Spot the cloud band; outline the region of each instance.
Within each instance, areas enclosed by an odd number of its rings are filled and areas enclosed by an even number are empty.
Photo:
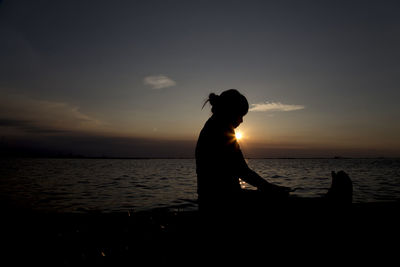
[[[251,104],[251,107],[249,111],[261,112],[276,111],[292,111],[305,109],[305,106],[301,105],[293,105],[285,104],[278,102],[264,102],[266,103],[261,103]]]

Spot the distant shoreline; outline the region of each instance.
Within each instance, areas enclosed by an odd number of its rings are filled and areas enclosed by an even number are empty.
[[[58,159],[124,159],[141,160],[164,159],[195,159],[195,157],[120,157],[98,156],[92,156],[70,155],[72,156],[66,155],[61,155],[59,156],[0,156],[0,159]],[[245,159],[303,159],[400,159],[400,157],[343,157],[335,156],[333,157],[248,157]]]

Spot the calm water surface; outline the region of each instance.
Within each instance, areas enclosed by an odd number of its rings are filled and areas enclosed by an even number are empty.
[[[144,160],[136,159],[0,159],[0,195],[2,200],[16,206],[38,210],[62,212],[81,212],[94,211],[109,212],[135,210],[143,210],[162,207],[171,207],[179,209],[196,209],[196,184],[195,163],[194,159],[148,159]],[[327,192],[331,182],[330,175],[331,170],[345,170],[352,178],[354,189],[354,202],[365,202],[394,200],[400,198],[400,159],[251,159],[247,161],[249,166],[270,182],[296,188],[295,195],[307,197],[319,196]],[[248,184],[242,184],[246,188],[252,188]]]

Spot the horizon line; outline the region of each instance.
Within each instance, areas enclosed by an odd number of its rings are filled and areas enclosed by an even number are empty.
[[[137,160],[160,159],[195,159],[195,157],[183,157],[185,156],[179,157],[180,156],[172,157],[129,157],[97,156],[92,156],[74,155],[44,156],[39,155],[33,156],[21,156],[23,155],[15,156],[10,156],[0,155],[0,159],[16,159],[20,158],[45,159],[133,159]],[[362,157],[351,157],[334,156],[330,157],[245,157],[245,159],[400,159],[400,156],[394,156],[396,157],[391,156],[389,157],[385,156],[369,157],[366,156]]]

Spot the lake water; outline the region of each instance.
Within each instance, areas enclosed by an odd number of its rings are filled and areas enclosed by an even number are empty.
[[[0,159],[0,193],[1,201],[5,201],[10,205],[36,210],[58,212],[82,212],[93,211],[108,212],[135,211],[166,207],[187,210],[197,209],[195,159]],[[319,196],[326,193],[331,184],[330,171],[344,170],[349,174],[353,182],[354,191],[353,202],[362,202],[388,201],[400,198],[400,159],[249,159],[248,163],[251,168],[272,183],[296,188],[295,195],[306,197]],[[251,188],[248,184],[242,184],[246,188]]]

